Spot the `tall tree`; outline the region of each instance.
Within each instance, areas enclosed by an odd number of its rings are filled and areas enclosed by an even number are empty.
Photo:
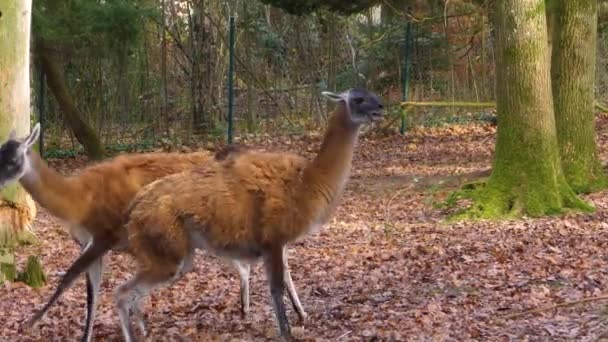
[[[210,49],[211,43],[211,35],[205,22],[206,10],[206,5],[205,0],[196,0],[191,2],[192,10],[190,24],[191,54],[190,52],[191,72],[192,108],[192,123],[194,132],[200,133],[214,126],[213,119],[210,114],[211,110],[210,105],[214,96],[211,86],[212,81],[213,61],[212,54]]]
[[[31,10],[31,0],[4,1],[0,6],[0,139],[5,142],[13,128],[19,136],[26,136],[29,130],[30,122],[30,96],[29,61]],[[0,191],[0,283],[6,280],[13,281],[16,277],[13,252],[13,248],[20,243],[33,241],[34,236],[30,229],[30,225],[36,214],[36,206],[31,198],[18,184],[12,184]]]
[[[607,180],[603,172],[596,148],[594,110],[594,89],[596,60],[598,0],[571,0],[569,1],[553,1],[552,8],[554,21],[553,30],[552,66],[551,71],[555,114],[558,140],[563,170],[569,184],[577,192],[588,192],[607,186]]]
[[[534,216],[558,213],[567,208],[591,210],[590,206],[578,198],[568,184],[561,167],[551,92],[547,26],[545,14],[544,0],[503,0],[493,2],[493,21],[496,32],[496,53],[498,129],[493,171],[485,187],[474,193],[476,201],[468,214],[478,217],[492,217],[525,215]]]
[[[73,99],[62,71],[61,56],[61,46],[60,42],[49,39],[44,33],[39,30],[35,35],[36,40],[35,44],[36,54],[39,60],[41,66],[47,78],[47,82],[65,118],[66,123],[70,127],[76,138],[83,146],[88,156],[93,159],[101,159],[104,154],[103,147],[97,134],[85,119]],[[58,17],[62,15],[61,6],[69,6],[57,0],[51,1],[46,1],[43,5],[44,15],[53,18]],[[39,16],[37,20],[43,20]]]
[[[65,79],[61,70],[61,66],[57,48],[52,46],[42,38],[36,39],[35,50],[41,66],[46,76],[48,85],[64,115],[66,122],[71,129],[74,135],[84,148],[87,155],[92,159],[98,160],[103,158],[104,154],[104,150],[99,138],[94,130],[84,118],[73,99]]]

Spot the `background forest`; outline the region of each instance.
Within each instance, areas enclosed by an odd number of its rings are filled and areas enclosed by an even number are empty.
[[[327,111],[319,91],[343,89],[362,84],[379,92],[390,105],[389,119],[381,128],[397,129],[398,104],[402,99],[406,55],[411,63],[409,99],[417,101],[489,101],[494,99],[494,56],[488,20],[483,10],[469,1],[429,1],[389,0],[352,15],[350,7],[331,12],[329,7],[298,6],[284,10],[259,1],[110,0],[106,1],[34,1],[33,33],[39,44],[33,88],[38,99],[36,107],[44,106],[45,150],[50,157],[76,153],[80,148],[75,139],[82,139],[94,155],[100,151],[93,137],[98,131],[103,147],[109,150],[140,149],[214,141],[225,139],[228,92],[227,86],[228,52],[228,19],[231,14],[236,17],[235,98],[236,136],[275,132],[300,133],[318,126]],[[475,112],[462,116],[455,110],[427,109],[415,111],[409,122],[431,125],[443,122],[492,118],[487,113]],[[598,92],[604,93],[605,68],[597,68],[600,74]],[[51,94],[40,86],[41,69],[45,71]],[[407,21],[412,22],[411,43],[405,46]],[[608,47],[606,40],[600,40],[602,57]]]

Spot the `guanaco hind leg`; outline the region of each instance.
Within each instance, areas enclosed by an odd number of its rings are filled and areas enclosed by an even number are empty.
[[[132,342],[136,340],[131,327],[129,317],[131,312],[133,313],[143,334],[146,335],[145,325],[139,305],[140,299],[148,295],[154,289],[173,282],[181,273],[181,269],[183,266],[183,260],[180,264],[167,262],[161,267],[154,267],[158,265],[153,265],[148,267],[143,266],[141,270],[131,279],[117,288],[115,298],[118,311],[121,328],[126,342]]]
[[[97,300],[102,279],[103,267],[103,256],[102,256],[91,263],[90,267],[86,270],[86,311],[84,331],[81,340],[83,342],[90,342],[92,338],[94,321],[97,307]],[[77,225],[72,225],[70,232],[72,236],[83,252],[92,241],[90,234],[81,227]],[[65,271],[63,275],[65,277]]]
[[[142,299],[138,297],[135,299],[135,303],[132,308],[132,312],[135,319],[137,325],[140,330],[141,334],[145,337],[148,333],[147,326],[144,317],[143,313],[141,310],[141,306],[140,299]]]
[[[86,280],[87,296],[86,321],[84,329],[84,334],[82,337],[81,341],[86,342],[90,342],[92,338],[93,324],[95,317],[97,306],[97,301],[99,294],[102,279],[103,267],[103,256],[95,260],[87,270]]]
[[[91,265],[108,251],[112,245],[112,242],[105,241],[101,239],[92,239],[83,252],[69,268],[51,297],[41,310],[37,312],[29,322],[30,325],[35,324],[48,310],[57,300],[65,290],[69,288],[81,273],[85,272]]]
[[[241,262],[237,260],[233,260],[232,262],[238,272],[240,280],[241,313],[243,317],[246,317],[250,308],[250,298],[249,281],[251,264],[245,262]],[[287,248],[283,246],[283,252],[284,268],[285,272],[284,276],[285,284],[287,287],[289,297],[293,306],[301,321],[306,321],[307,315],[301,303],[291,276],[288,264]]]
[[[233,259],[233,264],[236,268],[238,272],[240,280],[240,287],[241,309],[241,313],[243,317],[246,317],[249,311],[250,307],[250,299],[249,280],[251,264],[234,260]]]
[[[275,247],[270,249],[264,260],[268,279],[269,280],[271,297],[275,313],[277,323],[281,337],[285,341],[289,341],[293,340],[288,319],[286,314],[286,310],[283,298],[285,287],[285,282],[284,278],[285,274],[285,263],[283,259],[284,254],[281,247]]]

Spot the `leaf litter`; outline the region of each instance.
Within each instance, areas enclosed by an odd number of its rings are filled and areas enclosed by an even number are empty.
[[[596,213],[494,222],[487,221],[444,223],[447,210],[433,205],[462,182],[459,175],[487,170],[491,165],[496,128],[486,124],[412,130],[405,136],[363,138],[355,155],[352,176],[336,214],[321,232],[294,244],[290,249],[289,260],[293,278],[309,318],[302,324],[289,305],[289,315],[295,336],[308,341],[451,341],[570,340],[593,341],[608,337],[608,300],[594,300],[575,305],[551,306],[608,294],[608,258],[604,252],[608,247],[608,191],[583,196],[597,207]],[[277,338],[264,272],[259,265],[253,268],[251,276],[251,310],[248,318],[242,318],[239,311],[238,278],[232,266],[203,252],[198,252],[195,269],[170,287],[154,292],[143,305],[151,341],[262,341]],[[49,297],[62,275],[79,251],[60,222],[41,209],[34,227],[40,240],[38,245],[21,247],[16,254],[21,266],[30,254],[40,255],[50,282],[41,289],[31,289],[19,282],[0,286],[0,341],[56,341],[75,340],[80,337],[85,315],[85,282],[82,276],[35,327],[27,327],[26,322]],[[106,267],[94,332],[97,341],[122,341],[113,301],[113,290],[130,276],[135,266],[128,255],[111,253],[106,259]],[[306,136],[248,138],[244,143],[259,148],[298,151],[311,158],[319,147],[319,134]],[[86,166],[85,158],[50,161],[52,166],[67,174]],[[600,118],[598,122],[598,140],[603,161],[608,158],[608,120]],[[520,314],[538,308],[547,308],[537,313]]]

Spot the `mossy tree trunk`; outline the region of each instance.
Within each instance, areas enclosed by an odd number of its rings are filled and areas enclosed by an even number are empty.
[[[30,119],[29,50],[31,15],[31,0],[16,0],[0,2],[0,140],[5,141],[11,130],[15,129],[18,135],[24,136],[29,132]],[[0,283],[6,280],[13,281],[18,276],[15,270],[13,250],[15,246],[21,243],[34,242],[34,235],[29,228],[36,214],[36,206],[31,198],[17,183],[0,190]],[[37,270],[41,271],[38,264]]]
[[[607,182],[598,155],[595,134],[594,105],[594,90],[597,38],[597,0],[570,0],[555,2],[552,8],[554,15],[552,65],[551,71],[557,134],[563,171],[570,186],[577,192],[590,192],[606,186]]]
[[[493,2],[493,21],[496,32],[497,70],[497,95],[498,129],[493,171],[486,185],[473,193],[475,202],[466,214],[470,217],[491,218],[526,215],[533,216],[560,213],[566,208],[592,210],[590,206],[578,198],[567,183],[561,168],[551,93],[549,58],[544,0],[502,0]]]

